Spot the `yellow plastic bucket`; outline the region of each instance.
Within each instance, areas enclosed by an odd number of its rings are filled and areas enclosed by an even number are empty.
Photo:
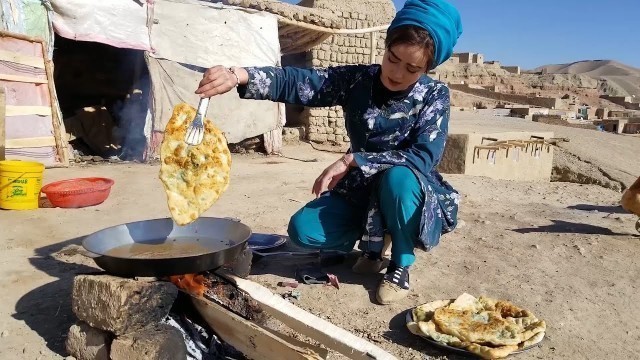
[[[0,209],[21,210],[37,209],[39,206],[39,198],[42,185],[43,174],[45,166],[43,164],[36,162],[13,160],[8,160],[4,161],[0,161]]]

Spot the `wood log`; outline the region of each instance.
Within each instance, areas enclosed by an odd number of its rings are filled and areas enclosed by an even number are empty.
[[[204,319],[221,339],[251,359],[279,360],[281,359],[304,360],[318,360],[323,359],[320,355],[309,348],[297,346],[290,343],[257,325],[231,312],[226,310],[221,306],[213,302],[197,297],[192,297],[192,302]]]
[[[342,354],[351,359],[366,360],[375,359],[379,360],[396,359],[396,357],[377,346],[294,305],[259,284],[243,279],[231,274],[218,274],[232,281],[239,289],[244,291],[252,298],[270,315],[299,333],[317,341],[323,345]]]

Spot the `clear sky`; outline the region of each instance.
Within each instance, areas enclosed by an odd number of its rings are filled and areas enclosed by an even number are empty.
[[[460,11],[462,18],[464,31],[455,49],[456,52],[479,52],[485,54],[485,60],[497,60],[506,65],[519,65],[528,70],[542,65],[572,62],[582,60],[596,60],[601,59],[614,60],[640,68],[640,0],[465,0],[450,0]],[[394,0],[397,9],[401,8],[406,0]],[[297,0],[285,0],[290,3],[297,3]]]

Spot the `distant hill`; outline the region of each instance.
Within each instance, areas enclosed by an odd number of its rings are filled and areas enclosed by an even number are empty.
[[[554,74],[575,74],[588,76],[597,79],[606,80],[606,84],[602,85],[601,90],[605,93],[612,95],[626,96],[633,95],[640,99],[640,69],[611,60],[587,60],[567,64],[547,65],[536,68],[533,71]]]

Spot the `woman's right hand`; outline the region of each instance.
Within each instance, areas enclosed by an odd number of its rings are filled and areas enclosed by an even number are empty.
[[[243,84],[242,79],[246,79],[248,77],[245,70],[241,68],[234,68],[236,75],[229,69],[223,66],[215,66],[208,69],[203,75],[203,79],[200,81],[199,86],[195,93],[199,95],[203,98],[206,98],[226,93],[233,89],[238,85]]]

